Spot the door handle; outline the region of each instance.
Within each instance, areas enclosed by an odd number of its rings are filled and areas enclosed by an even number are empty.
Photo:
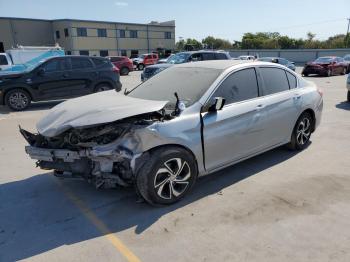
[[[258,111],[264,108],[265,106],[261,104],[255,107],[257,108],[254,110]]]

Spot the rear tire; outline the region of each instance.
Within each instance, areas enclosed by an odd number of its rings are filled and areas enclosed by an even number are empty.
[[[31,98],[29,94],[29,93],[24,90],[20,89],[15,89],[6,93],[5,98],[5,102],[6,104],[11,110],[16,111],[22,111],[29,107],[29,106],[31,102]]]
[[[178,201],[186,195],[194,185],[197,178],[197,166],[191,154],[184,149],[179,147],[170,146],[168,147],[162,147],[151,152],[150,155],[150,159],[140,168],[136,178],[136,185],[139,192],[146,201],[152,205],[167,205],[172,204]]]
[[[126,67],[122,67],[120,70],[120,74],[123,75],[128,75],[130,70],[128,70],[130,69]]]
[[[292,150],[300,150],[304,149],[307,145],[310,139],[312,130],[313,122],[314,121],[312,117],[309,112],[304,112],[298,119],[293,130],[290,143],[286,145],[288,148]]]
[[[347,101],[350,102],[350,91],[348,89],[347,96]]]
[[[143,65],[145,64],[138,64],[137,68],[139,69],[137,70],[143,70],[145,66]]]
[[[111,90],[112,88],[110,84],[106,83],[100,83],[102,84],[98,84],[95,88],[94,91],[95,93],[104,91]]]

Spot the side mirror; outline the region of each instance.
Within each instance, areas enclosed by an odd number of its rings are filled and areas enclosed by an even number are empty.
[[[215,99],[213,103],[209,106],[208,111],[209,112],[214,112],[218,111],[222,109],[225,103],[225,99],[222,97],[215,97]]]
[[[272,63],[278,63],[278,59],[272,59]]]
[[[44,68],[40,68],[37,73],[39,76],[44,76],[45,74],[45,69]]]

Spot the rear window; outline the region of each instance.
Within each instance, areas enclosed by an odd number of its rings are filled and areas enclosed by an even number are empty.
[[[214,53],[202,53],[202,60],[215,60],[215,56]]]
[[[0,65],[8,65],[8,62],[6,56],[2,55],[0,55]]]
[[[89,59],[83,58],[78,58],[72,57],[71,60],[71,65],[73,70],[76,69],[82,69],[93,68],[93,64],[92,63]]]
[[[289,85],[285,71],[281,69],[277,68],[269,68],[265,67],[267,68],[260,68],[260,69],[264,83],[265,90],[264,91],[264,95],[268,95],[289,90]]]
[[[109,64],[109,61],[107,59],[91,58],[91,59],[95,65],[97,67],[98,67]]]
[[[110,57],[110,61],[113,62],[118,62],[123,60],[123,58],[119,57]]]

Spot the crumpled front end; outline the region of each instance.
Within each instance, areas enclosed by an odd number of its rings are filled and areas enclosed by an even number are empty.
[[[147,154],[142,154],[148,141],[161,139],[153,127],[158,123],[164,121],[162,113],[154,112],[128,118],[110,123],[95,126],[86,128],[72,128],[54,137],[47,137],[40,134],[33,134],[25,130],[20,128],[20,131],[29,144],[25,149],[26,153],[33,159],[37,160],[37,166],[45,170],[54,170],[55,175],[61,177],[82,177],[94,184],[97,188],[102,187],[108,188],[118,186],[116,185],[127,186],[133,184],[138,162],[141,156],[147,158]]]

